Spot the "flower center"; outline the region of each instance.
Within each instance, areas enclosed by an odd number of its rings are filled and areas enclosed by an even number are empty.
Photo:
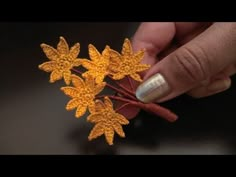
[[[59,59],[57,61],[57,66],[59,70],[71,69],[70,68],[72,67],[72,62],[73,60],[70,56],[66,55],[61,55]]]
[[[125,62],[121,64],[120,69],[122,71],[125,73],[130,73],[134,68],[133,64],[134,65],[131,61],[132,60],[126,60]]]
[[[87,107],[94,98],[95,97],[91,89],[87,88],[86,88],[82,90],[81,91],[81,92],[76,96],[80,98],[81,102],[81,104],[85,106],[86,105]]]
[[[106,71],[108,67],[108,63],[104,62],[99,62],[98,64],[97,62],[97,66],[96,64],[98,72],[102,72]]]

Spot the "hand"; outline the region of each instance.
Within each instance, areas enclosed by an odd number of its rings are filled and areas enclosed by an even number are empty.
[[[223,91],[229,88],[231,84],[230,76],[236,73],[236,23],[142,23],[133,37],[132,43],[134,50],[146,49],[146,53],[142,62],[153,66],[145,73],[143,73],[144,78],[144,82],[140,85],[136,91],[137,98],[144,102],[150,102],[154,101],[161,102],[166,101],[182,94],[186,93],[193,97],[197,98],[209,96]]]

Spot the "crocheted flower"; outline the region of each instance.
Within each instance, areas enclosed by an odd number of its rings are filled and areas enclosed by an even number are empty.
[[[139,74],[136,73],[141,72],[150,68],[150,65],[144,64],[140,64],[141,61],[144,55],[144,50],[141,50],[136,53],[133,53],[132,47],[130,42],[129,39],[125,39],[122,49],[122,50],[121,54],[120,54],[114,50],[112,50],[110,51],[111,55],[110,61],[110,65],[109,67],[111,71],[111,75],[112,75],[114,80],[120,80],[124,78],[125,76],[129,76],[135,80],[141,82],[142,82],[142,80]]]
[[[87,75],[91,75],[92,76],[96,79],[96,83],[100,83],[104,81],[105,76],[109,74],[108,65],[109,67],[110,51],[110,47],[108,46],[106,46],[101,55],[96,48],[95,48],[91,43],[88,48],[89,48],[89,55],[91,59],[92,60],[84,59],[80,60],[81,63],[83,67],[87,69],[88,71],[83,74],[83,77],[87,77]]]
[[[95,84],[95,83],[94,79],[90,76],[86,77],[85,81],[81,78],[75,75],[71,75],[72,83],[74,87],[68,87],[70,86],[64,87],[62,87],[61,90],[68,96],[72,98],[72,100],[71,100],[67,103],[66,108],[68,111],[77,108],[75,116],[78,118],[84,115],[87,109],[87,107],[91,107],[91,109],[94,105],[94,102],[95,96],[103,90],[105,86],[105,83],[103,82],[99,84]]]
[[[69,85],[71,80],[71,73],[70,69],[72,69],[72,68],[80,65],[80,61],[77,57],[80,51],[80,44],[76,43],[74,46],[69,49],[69,47],[66,41],[63,37],[60,37],[60,40],[57,46],[57,50],[52,47],[46,44],[41,44],[41,48],[42,48],[45,54],[50,61],[44,63],[40,65],[39,64],[39,69],[43,70],[47,72],[51,72],[50,79],[50,83],[54,83],[55,81],[59,80],[63,77],[66,84]]]
[[[125,137],[125,134],[121,125],[125,125],[129,124],[129,122],[123,115],[116,113],[113,109],[113,105],[111,101],[108,97],[105,97],[103,102],[100,100],[96,100],[94,108],[90,109],[89,109],[91,113],[87,118],[88,121],[95,124],[94,128],[91,131],[88,138],[90,140],[92,140],[104,134],[107,142],[109,145],[113,145],[114,133],[115,132],[121,137]]]

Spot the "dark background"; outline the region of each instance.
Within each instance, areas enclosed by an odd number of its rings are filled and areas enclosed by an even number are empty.
[[[137,27],[138,23],[58,23],[54,22],[42,23],[29,23],[13,22],[11,23],[0,23],[0,57],[1,65],[0,74],[1,78],[0,97],[0,154],[235,154],[236,151],[235,146],[236,108],[234,101],[236,98],[235,92],[236,86],[233,77],[232,87],[227,91],[211,97],[196,100],[184,95],[163,104],[161,104],[179,114],[179,120],[175,123],[169,123],[163,120],[158,117],[154,117],[142,111],[137,118],[131,121],[129,125],[124,128],[127,138],[123,139],[115,137],[115,145],[111,147],[106,144],[103,137],[92,142],[88,142],[87,137],[92,127],[84,118],[78,119],[74,119],[74,111],[66,112],[65,107],[68,99],[59,89],[64,83],[60,81],[53,84],[48,83],[49,74],[39,70],[37,66],[47,60],[39,45],[43,42],[56,47],[60,36],[64,36],[70,45],[80,41],[81,47],[80,56],[87,57],[87,47],[89,43],[94,44],[101,52],[107,43],[116,50],[120,51],[125,37],[131,37]]]

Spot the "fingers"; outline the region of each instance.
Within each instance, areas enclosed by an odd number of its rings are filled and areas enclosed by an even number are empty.
[[[136,51],[145,48],[146,51],[142,63],[144,63],[152,65],[156,63],[157,62],[156,57],[157,54],[161,52],[164,48],[166,48],[173,38],[175,34],[175,27],[174,23],[169,22],[167,23],[160,23],[154,22],[156,23],[142,23],[139,27],[134,36],[132,41],[132,45],[135,52]]]
[[[159,102],[162,102],[168,100],[188,91],[198,85],[202,81],[214,75],[222,70],[235,61],[236,57],[235,55],[236,35],[235,23],[215,23],[210,27],[198,36],[169,55],[155,65],[149,70],[145,76],[146,81],[137,88],[136,94],[137,98],[144,102],[150,102],[156,100]]]
[[[190,90],[187,94],[195,98],[200,98],[216,94],[224,91],[231,87],[231,83],[230,76],[234,75],[236,72],[236,68],[234,63],[226,68],[221,72],[214,76],[213,77],[212,79],[208,79],[203,82],[196,87]]]
[[[213,23],[205,22],[177,22],[175,23],[176,29],[176,35],[175,37],[179,44],[182,45],[188,42],[201,33],[209,27]]]
[[[231,80],[229,77],[224,79],[215,80],[207,85],[208,86],[202,86],[195,88],[188,92],[188,96],[189,95],[195,98],[200,98],[210,96],[224,91],[230,88],[231,84]]]

